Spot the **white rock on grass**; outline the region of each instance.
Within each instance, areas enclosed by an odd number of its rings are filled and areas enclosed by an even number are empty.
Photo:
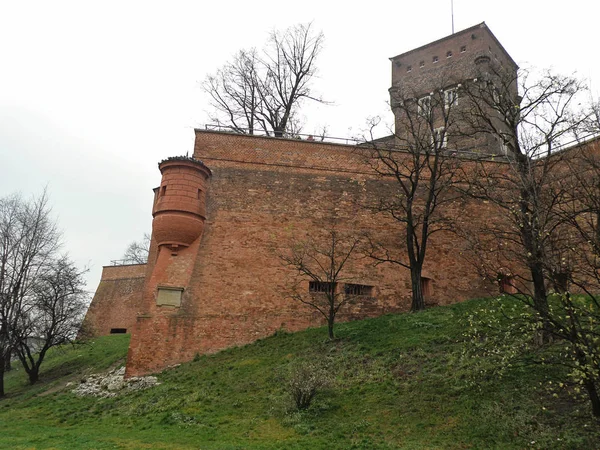
[[[113,397],[120,394],[132,391],[147,389],[160,384],[155,376],[137,377],[133,377],[128,379],[124,379],[125,367],[121,367],[105,374],[93,374],[82,380],[79,386],[71,392],[79,396],[90,396],[104,398]]]

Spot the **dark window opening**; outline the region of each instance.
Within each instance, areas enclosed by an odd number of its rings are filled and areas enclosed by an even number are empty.
[[[110,333],[111,334],[126,334],[127,330],[126,328],[111,328]]]
[[[423,68],[425,64],[425,62],[424,61],[420,61],[420,67]]]
[[[166,193],[166,185],[163,185],[161,188],[161,196],[164,196]]]
[[[553,281],[554,287],[555,292],[561,294],[568,292],[568,285],[569,277],[568,273],[563,272],[561,273],[555,273],[553,277]]]
[[[335,283],[326,282],[310,281],[309,284],[309,292],[312,293],[327,293],[333,291],[331,290],[335,291],[336,285],[335,287]]]
[[[424,297],[431,297],[433,294],[433,280],[430,278],[425,277],[421,277],[421,290]]]
[[[433,63],[437,63],[439,60],[438,56],[434,56],[433,59]]]
[[[451,58],[453,55],[452,51],[448,51],[446,55],[447,58]]]
[[[462,53],[466,52],[466,46],[461,46],[460,51]]]
[[[500,293],[511,294],[515,294],[518,292],[515,283],[515,279],[513,276],[503,275],[499,275],[499,285]]]
[[[198,189],[197,198],[200,199],[201,199],[202,190],[200,189]]]
[[[365,296],[371,297],[373,292],[373,286],[368,285],[356,284],[344,284],[344,292],[346,295]]]
[[[407,68],[407,72],[411,72],[412,70],[412,66],[408,66]]]

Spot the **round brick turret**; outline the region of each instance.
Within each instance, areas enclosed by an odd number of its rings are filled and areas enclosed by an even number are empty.
[[[155,197],[153,211],[153,234],[159,246],[167,246],[176,252],[179,247],[188,247],[202,234],[206,212],[205,202],[207,186],[207,182],[211,175],[211,171],[200,161],[185,157],[175,157],[159,162],[159,168],[162,175],[161,186],[155,189]]]

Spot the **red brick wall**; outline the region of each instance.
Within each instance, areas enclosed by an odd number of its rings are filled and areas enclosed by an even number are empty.
[[[202,237],[175,258],[158,251],[158,258],[151,257],[150,272],[157,279],[146,284],[142,313],[138,318],[130,348],[127,370],[129,376],[160,370],[169,365],[191,359],[197,353],[213,352],[230,346],[247,344],[282,329],[295,330],[325,323],[313,309],[284,297],[291,271],[282,265],[279,255],[293,243],[319,234],[330,227],[332,216],[336,221],[338,230],[350,233],[368,232],[376,236],[402,240],[396,224],[363,208],[378,198],[390,185],[374,176],[365,162],[365,151],[351,146],[197,131],[194,155],[208,166],[213,174],[207,193],[207,219]],[[423,275],[433,280],[432,302],[444,304],[486,294],[490,289],[461,255],[465,244],[455,235],[439,233],[431,242]],[[410,308],[410,279],[408,270],[388,264],[374,266],[369,259],[361,258],[348,266],[354,282],[375,286],[374,298],[352,306],[340,314],[339,320],[369,317],[391,312],[406,311]],[[182,270],[190,281],[185,285],[180,308],[159,307],[155,304],[157,284],[174,277],[183,285]],[[462,220],[464,228],[490,215],[481,213],[481,205],[455,204],[453,213]]]
[[[508,55],[491,33],[485,25],[470,28],[403,54],[392,58],[392,85],[401,87],[404,93],[413,93],[417,96],[428,94],[432,90],[458,83],[477,76],[476,59],[481,56],[488,56],[491,64],[498,64],[510,70],[515,71],[516,67]],[[452,52],[452,57],[447,57],[448,51]],[[438,57],[438,62],[433,62],[434,57]],[[424,61],[424,66],[420,67],[420,61]],[[465,47],[465,51],[461,53],[461,47]],[[409,73],[408,69],[409,65],[411,69]]]
[[[82,329],[88,335],[97,336],[110,334],[111,328],[124,328],[130,333],[136,321],[136,317],[140,309],[141,303],[141,295],[144,284],[146,264],[135,264],[134,265],[112,266],[104,266],[100,282],[85,318]]]

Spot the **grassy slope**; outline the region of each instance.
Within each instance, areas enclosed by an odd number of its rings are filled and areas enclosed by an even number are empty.
[[[8,398],[0,402],[0,448],[121,449],[153,448],[176,449],[255,449],[441,448],[595,448],[600,440],[600,427],[588,417],[587,404],[573,404],[568,399],[547,397],[539,387],[553,372],[542,372],[538,367],[516,368],[503,379],[483,382],[476,386],[469,382],[469,363],[460,358],[462,331],[459,319],[479,304],[479,300],[414,314],[394,315],[336,326],[339,340],[333,343],[327,342],[325,329],[313,329],[293,334],[279,334],[245,347],[232,349],[182,365],[159,375],[161,386],[111,399],[77,398],[63,387],[68,380],[79,379],[81,370],[99,371],[124,360],[128,338],[124,335],[97,339],[93,344],[53,353],[43,368],[42,385],[26,387],[23,371],[12,372],[7,379]],[[306,412],[293,412],[284,388],[291,366],[302,360],[324,362],[335,377],[335,383],[315,399],[313,406]]]

